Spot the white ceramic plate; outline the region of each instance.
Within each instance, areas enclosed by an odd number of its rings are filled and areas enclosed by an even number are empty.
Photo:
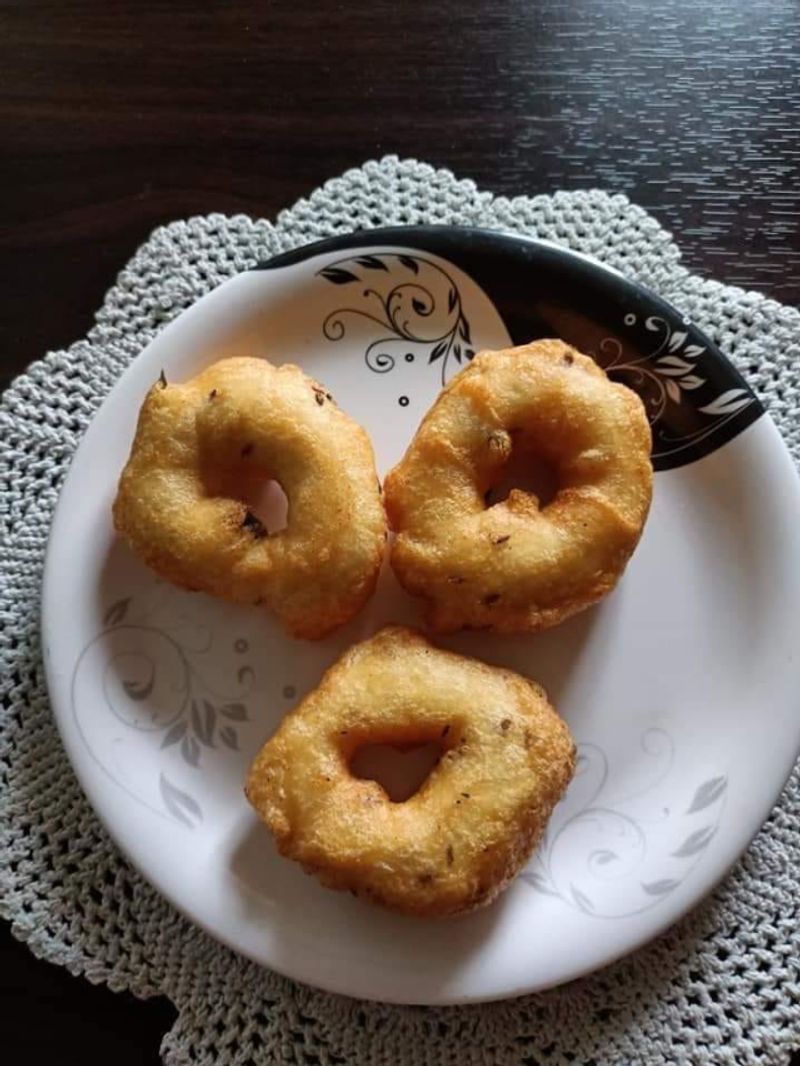
[[[233,279],[202,299],[163,331],[123,374],[91,425],[73,462],[54,520],[46,566],[42,622],[49,691],[61,734],[84,790],[122,850],[164,895],[214,936],[254,960],[300,980],[352,996],[413,1003],[447,1003],[517,995],[563,982],[606,964],[659,933],[707,893],[740,854],[771,809],[800,746],[796,628],[800,612],[800,495],[794,467],[771,421],[730,366],[674,309],[603,267],[551,246],[479,231],[432,228],[382,231],[326,241]],[[153,577],[114,537],[109,511],[142,398],[160,372],[181,381],[223,355],[248,353],[297,363],[331,388],[341,406],[369,429],[382,472],[399,458],[442,383],[475,351],[546,335],[560,335],[588,351],[644,396],[653,423],[657,472],[653,509],[645,535],[617,591],[603,605],[543,635],[509,638],[463,633],[446,644],[527,674],[545,684],[579,743],[579,770],[535,858],[497,905],[464,919],[429,922],[400,918],[321,887],[278,854],[243,798],[242,781],[251,758],[285,713],[345,648],[387,622],[419,622],[418,604],[402,594],[388,571],[372,604],[344,630],[319,644],[288,640],[265,612],[179,591]]]

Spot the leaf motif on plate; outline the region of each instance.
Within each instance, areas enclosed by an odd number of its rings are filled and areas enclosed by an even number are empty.
[[[695,375],[687,375],[680,378],[678,383],[682,390],[693,390],[700,387],[706,383],[705,379]]]
[[[657,360],[657,364],[662,373],[672,376],[679,376],[693,369],[693,365],[676,356],[665,356]]]
[[[184,824],[193,828],[196,822],[201,822],[203,818],[202,810],[199,805],[190,795],[173,784],[161,773],[159,781],[159,788],[162,799],[168,812]]]
[[[533,887],[544,894],[557,897],[559,895],[540,874],[530,871],[526,871],[520,876]]]
[[[688,857],[697,854],[707,846],[713,837],[716,831],[716,826],[707,826],[695,831],[686,838],[679,848],[671,853],[675,857]]]
[[[192,728],[196,734],[202,734],[203,728],[198,705],[196,700],[191,700],[191,712],[190,712]]]
[[[430,354],[428,362],[430,364],[441,358],[447,350],[448,346],[448,341],[444,340],[437,344],[433,349]]]
[[[687,339],[687,331],[675,331],[671,337],[668,346],[668,350],[671,352],[676,352]]]
[[[164,749],[178,743],[184,736],[187,730],[187,725],[184,720],[180,720],[171,726],[162,740],[160,748]]]
[[[197,768],[199,764],[200,746],[198,742],[191,736],[185,736],[181,743],[181,754],[184,760],[191,766]]]
[[[417,274],[419,271],[419,265],[412,257],[402,254],[397,256],[399,261],[408,269]]]
[[[220,729],[220,737],[223,743],[230,749],[239,751],[237,735],[232,726],[226,725]]]
[[[213,705],[207,700],[203,701],[202,712],[197,702],[193,700],[191,707],[192,724],[195,735],[200,742],[208,747],[214,748],[213,737],[216,720],[216,711]]]
[[[643,890],[650,895],[655,896],[662,896],[669,892],[679,885],[680,881],[672,879],[663,879],[653,882],[645,883],[641,883]]]
[[[126,616],[131,600],[129,596],[118,600],[111,605],[106,612],[103,619],[103,625],[109,628],[121,623]]]
[[[356,275],[340,267],[329,266],[320,270],[319,274],[335,284],[340,285],[347,284],[351,282],[359,280]]]
[[[578,908],[586,913],[593,913],[595,908],[590,899],[573,884],[571,884],[570,889],[571,895]]]
[[[691,814],[704,809],[721,797],[727,788],[727,778],[724,774],[709,779],[699,786],[695,793],[691,804],[686,813]]]
[[[733,414],[747,406],[751,403],[751,396],[743,389],[729,389],[707,405],[700,408],[701,412],[712,415],[720,415]]]
[[[367,269],[376,270],[388,271],[388,268],[384,262],[375,256],[369,255],[365,255],[356,258],[356,262]]]
[[[220,708],[220,713],[226,718],[233,721],[247,721],[247,710],[245,705],[241,703],[231,703],[225,705]]]

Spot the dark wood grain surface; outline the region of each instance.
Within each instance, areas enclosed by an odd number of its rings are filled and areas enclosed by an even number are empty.
[[[0,302],[0,385],[47,350],[66,345],[83,335],[104,292],[131,253],[154,226],[179,216],[216,211],[271,216],[332,174],[386,152],[416,156],[474,178],[485,187],[510,195],[597,186],[627,193],[674,231],[691,268],[792,303],[800,302],[800,11],[795,0],[702,3],[697,0],[478,0],[416,5],[388,1],[185,3],[176,0],[0,0]],[[27,1056],[48,1052],[59,1062],[150,1063],[171,1010],[164,1004],[127,1001],[32,960],[3,930],[0,950],[6,1046],[24,1038]]]

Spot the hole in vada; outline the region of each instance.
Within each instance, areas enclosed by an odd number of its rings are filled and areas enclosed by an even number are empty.
[[[487,509],[506,500],[514,489],[536,497],[540,510],[545,507],[556,497],[559,487],[559,472],[556,465],[534,448],[515,444],[510,457],[484,495],[485,505]]]
[[[288,521],[288,500],[280,484],[258,467],[256,450],[253,445],[243,444],[239,450],[239,461],[233,461],[226,465],[207,466],[204,472],[204,481],[209,494],[234,499],[244,503],[247,508],[245,526],[253,531],[259,532],[261,536],[273,535],[286,528]]]
[[[270,534],[275,534],[286,528],[288,520],[288,500],[278,481],[268,480],[250,492],[244,501],[252,512],[259,519]]]
[[[357,747],[349,761],[349,769],[352,775],[360,779],[377,781],[392,802],[403,803],[417,793],[441,759],[445,747],[438,739],[417,743],[390,744],[386,743],[368,743]]]
[[[218,390],[212,389],[204,406],[199,441],[200,474],[208,496],[225,498],[238,501],[246,506],[245,526],[260,537],[271,536],[285,529],[288,523],[288,500],[280,483],[273,478],[263,450],[258,441],[235,425],[232,430],[224,420],[218,427],[213,420],[214,412],[222,410],[216,401]]]

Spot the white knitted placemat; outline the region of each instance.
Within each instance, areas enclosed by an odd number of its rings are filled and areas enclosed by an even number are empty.
[[[61,747],[48,703],[40,657],[38,613],[43,556],[50,520],[65,471],[84,429],[122,370],[164,324],[223,280],[277,253],[327,235],[385,224],[424,223],[476,224],[546,238],[594,256],[658,291],[705,330],[739,367],[767,404],[796,458],[800,460],[800,313],[757,295],[693,276],[681,266],[678,248],[654,219],[621,196],[594,191],[502,199],[424,164],[390,157],[347,172],[271,222],[216,215],[177,222],[157,230],[118,277],[86,339],[35,364],[7,390],[0,405],[0,890],[0,911],[36,954],[96,981],[143,996],[167,994],[180,1013],[161,1050],[168,1064],[297,1064],[303,1066],[558,1064],[629,1066],[636,1064],[785,1064],[800,1043],[800,775],[796,770],[779,804],[740,864],[713,897],[649,947],[582,981],[543,994],[492,1005],[430,1009],[360,1003],[297,985],[235,956],[180,917],[118,854],[83,797]]]

